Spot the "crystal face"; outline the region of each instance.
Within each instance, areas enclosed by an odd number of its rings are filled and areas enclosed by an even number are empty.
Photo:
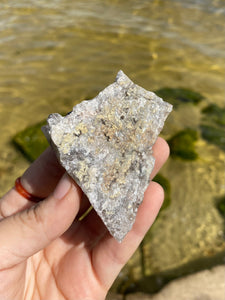
[[[152,154],[152,148],[164,124],[165,119],[172,110],[172,106],[154,94],[133,83],[123,72],[119,71],[115,82],[104,89],[94,99],[82,102],[74,107],[72,112],[64,117],[58,114],[51,114],[47,121],[48,125],[43,128],[45,135],[56,152],[58,159],[67,172],[77,183],[88,197],[91,204],[104,223],[111,234],[117,240],[121,242],[134,223],[138,208],[143,199],[144,193],[149,183],[155,160]]]

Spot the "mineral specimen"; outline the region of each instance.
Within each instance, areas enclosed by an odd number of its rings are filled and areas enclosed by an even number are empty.
[[[135,84],[120,70],[115,82],[104,89],[94,99],[82,102],[74,107],[72,112],[64,117],[58,114],[51,114],[47,120],[48,124],[42,129],[48,140],[55,150],[59,161],[69,174],[78,184],[88,197],[91,204],[106,226],[111,234],[117,240],[121,242],[134,223],[138,208],[143,199],[144,193],[149,183],[155,160],[152,154],[152,148],[164,124],[165,120],[172,109],[171,105],[154,94]]]

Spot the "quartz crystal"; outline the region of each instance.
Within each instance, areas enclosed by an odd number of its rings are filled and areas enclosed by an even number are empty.
[[[148,91],[132,82],[123,72],[119,71],[115,82],[104,89],[94,99],[82,102],[74,107],[72,112],[63,117],[59,114],[52,114],[48,117],[47,124],[42,130],[54,149],[61,164],[86,194],[91,204],[104,223],[111,234],[117,241],[121,242],[134,223],[138,208],[143,199],[145,191],[149,183],[155,160],[152,154],[152,148],[164,124],[165,120],[172,109],[172,105],[164,101],[152,92]]]

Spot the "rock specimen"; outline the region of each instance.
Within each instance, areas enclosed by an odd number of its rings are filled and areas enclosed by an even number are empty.
[[[82,102],[74,107],[72,112],[64,117],[58,114],[51,114],[47,120],[48,124],[42,129],[48,140],[55,150],[60,162],[67,172],[78,184],[88,197],[91,204],[110,232],[120,243],[134,223],[138,207],[143,199],[144,193],[149,183],[155,160],[152,154],[152,148],[164,124],[165,120],[172,109],[172,105],[165,102],[153,93],[145,90],[132,82],[121,70],[117,76],[116,81],[101,92],[92,100]]]

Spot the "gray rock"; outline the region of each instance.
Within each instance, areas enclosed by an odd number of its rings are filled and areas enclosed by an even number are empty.
[[[133,83],[121,70],[117,76],[116,81],[101,92],[93,100],[85,101],[75,106],[72,112],[64,117],[58,114],[51,114],[47,120],[48,125],[42,129],[55,151],[62,165],[71,177],[76,181],[88,198],[93,207],[101,218],[111,234],[120,242],[132,227],[139,206],[143,199],[144,193],[149,183],[151,173],[153,169],[155,160],[152,154],[152,148],[164,124],[165,120],[172,109],[172,105],[165,102],[153,93],[146,90]]]

